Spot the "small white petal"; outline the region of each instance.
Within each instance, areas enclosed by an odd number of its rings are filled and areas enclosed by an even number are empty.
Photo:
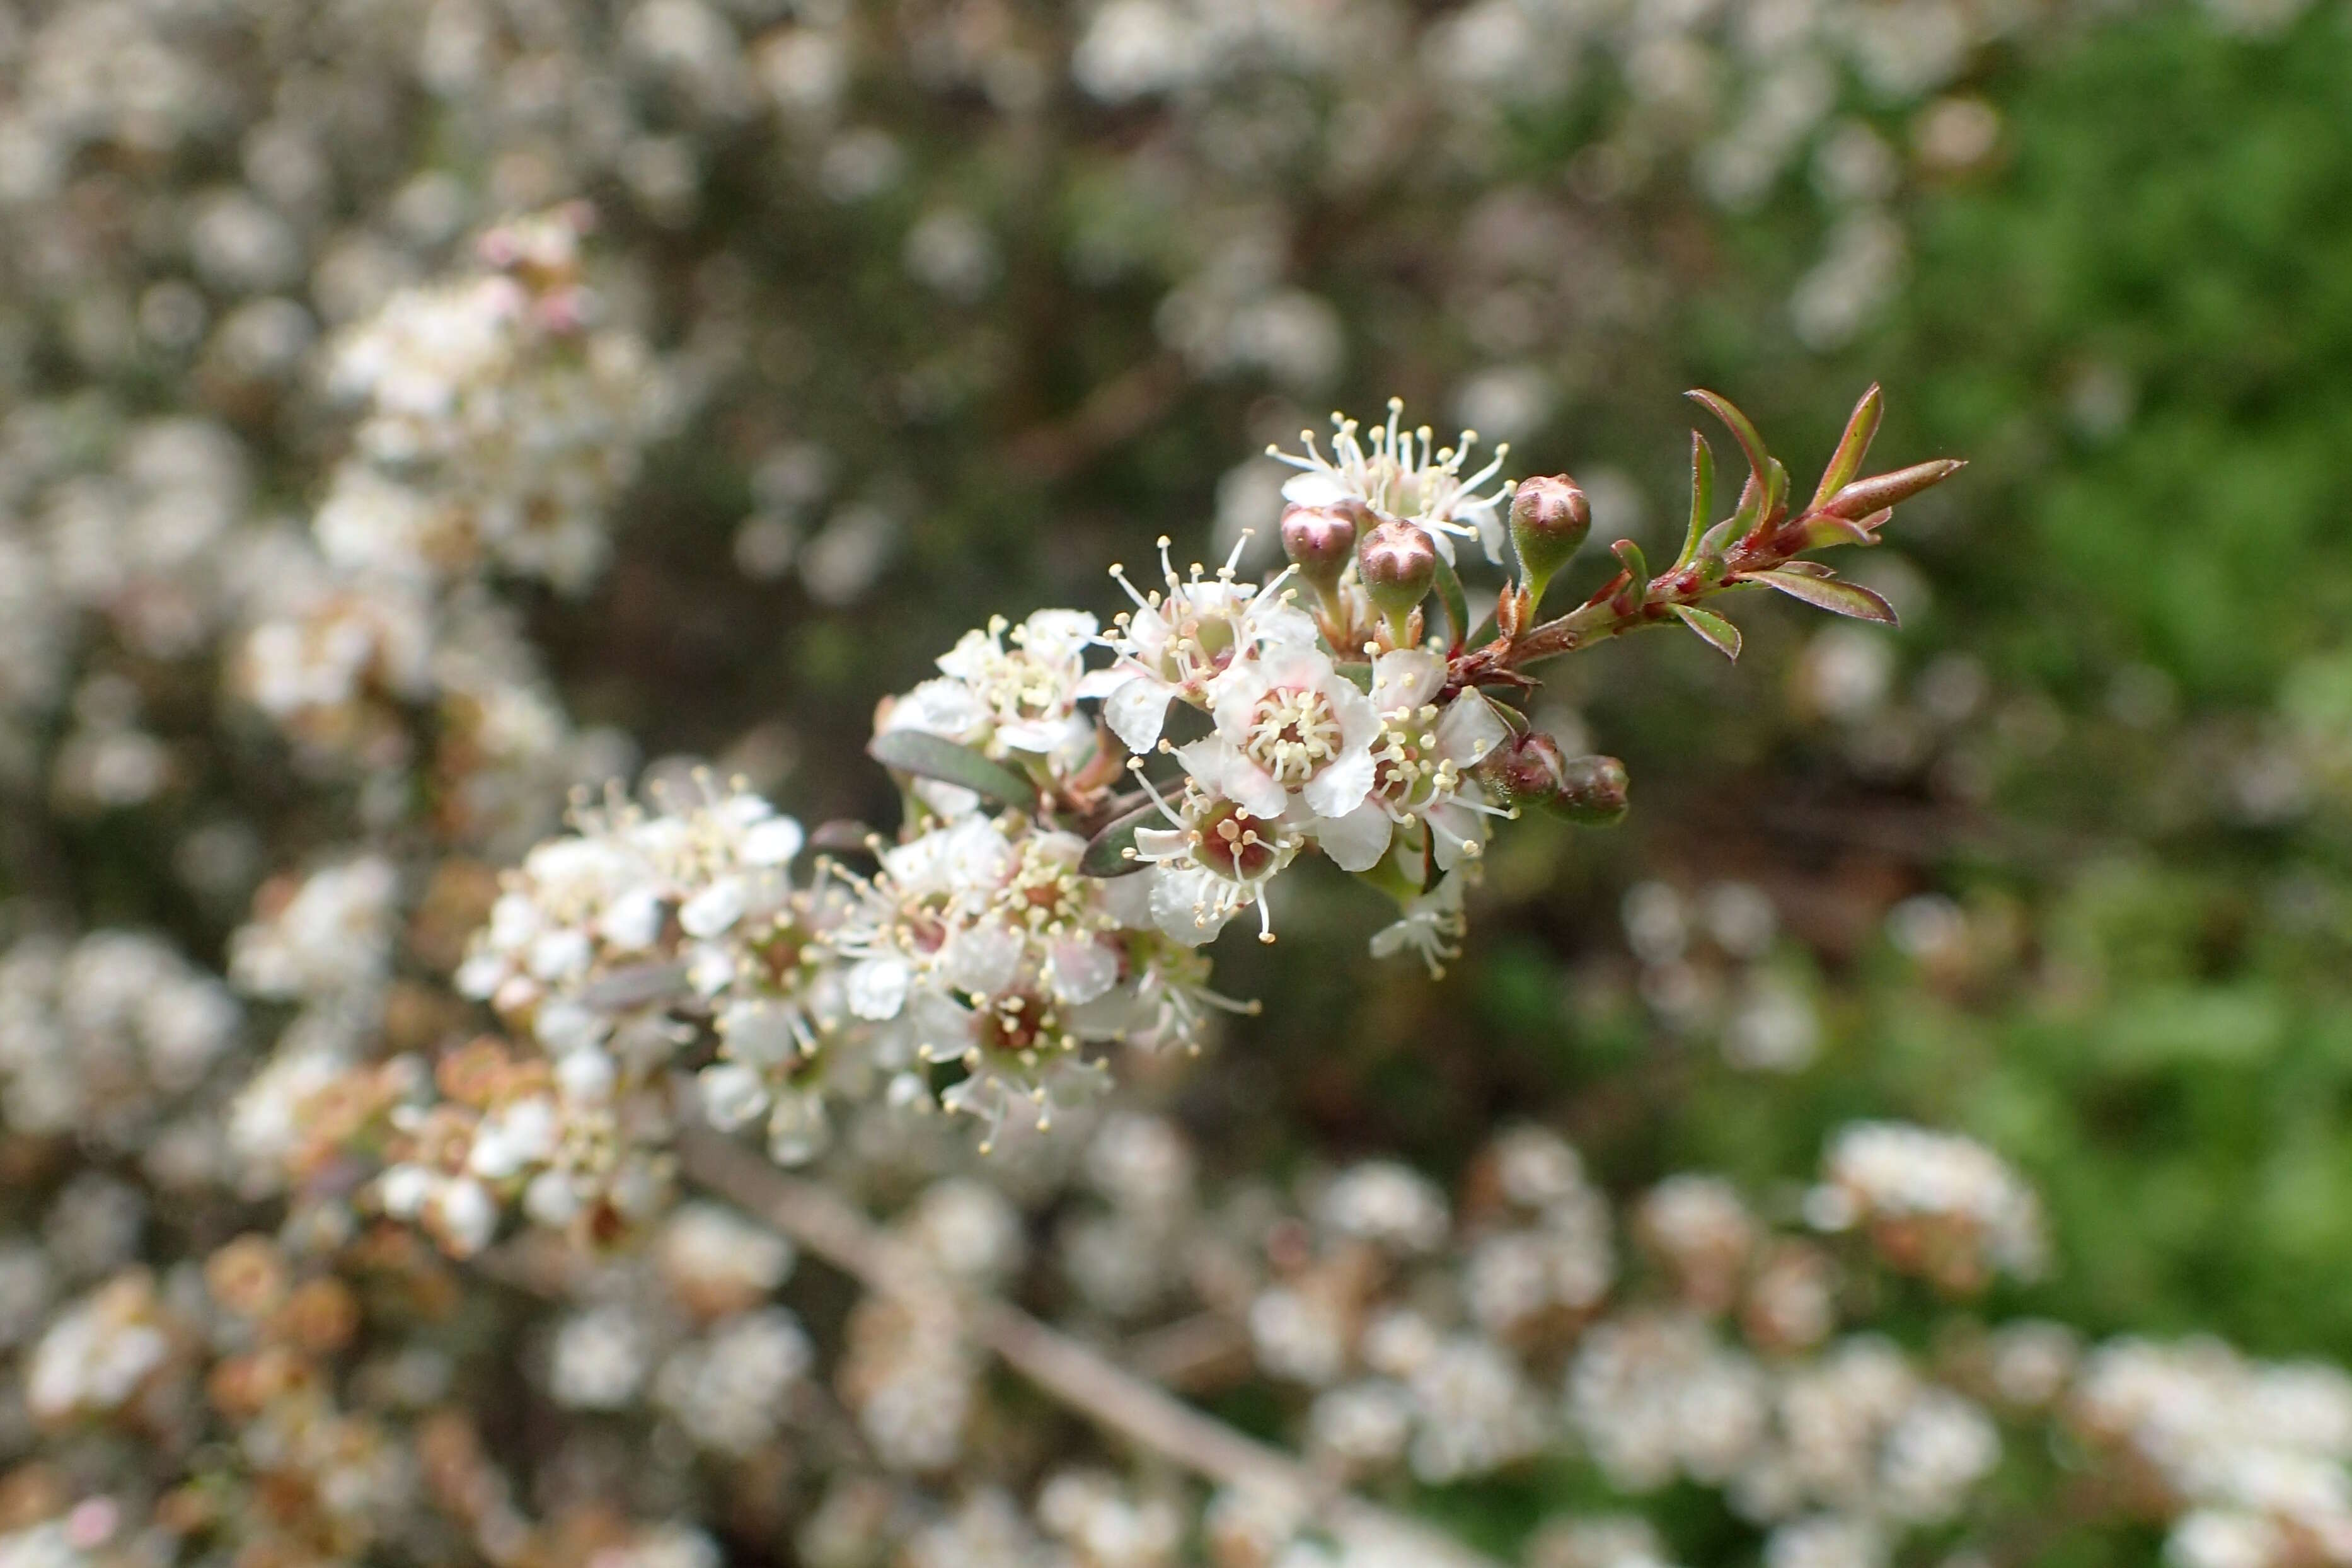
[[[1057,1000],[1066,1005],[1081,1005],[1104,994],[1118,982],[1119,966],[1118,955],[1101,943],[1089,940],[1055,942],[1048,959],[1049,978]]]
[[[1160,742],[1171,697],[1170,689],[1155,678],[1139,674],[1115,689],[1104,703],[1103,715],[1112,731],[1132,752],[1147,756]]]
[[[866,960],[851,968],[846,978],[847,1001],[853,1015],[871,1020],[886,1020],[897,1016],[904,1005],[911,980],[911,973],[906,962],[891,956]]]
[[[1306,805],[1320,817],[1334,818],[1347,815],[1362,805],[1375,780],[1375,765],[1369,751],[1360,748],[1349,751],[1307,781],[1301,793]]]
[[[746,906],[745,890],[740,878],[724,877],[688,900],[679,910],[679,926],[688,935],[702,941],[716,937],[732,926],[741,917]]]
[[[786,865],[799,854],[806,840],[798,822],[790,817],[774,816],[760,823],[745,835],[741,854],[746,864],[765,867]]]
[[[1320,821],[1316,826],[1317,843],[1327,856],[1350,873],[1369,870],[1377,865],[1388,849],[1393,824],[1386,812],[1376,803],[1366,801],[1349,812]]]

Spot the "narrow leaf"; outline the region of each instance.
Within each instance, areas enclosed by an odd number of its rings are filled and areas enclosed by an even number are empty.
[[[1703,640],[1735,662],[1741,651],[1742,638],[1738,629],[1727,619],[1711,612],[1691,606],[1679,605],[1672,607],[1677,617]]]
[[[1646,598],[1651,582],[1643,555],[1637,544],[1630,540],[1621,539],[1612,545],[1612,552],[1624,567],[1627,580],[1622,590],[1612,599],[1621,614],[1629,613]]]
[[[1768,458],[1764,443],[1751,421],[1728,400],[1711,391],[1695,388],[1685,395],[1708,409],[1729,429],[1742,448],[1752,475],[1762,476]]]
[[[1676,563],[1677,567],[1688,564],[1697,554],[1706,531],[1713,503],[1714,465],[1711,449],[1700,433],[1694,431],[1692,435],[1692,470],[1690,511],[1685,543]]]
[[[1810,510],[1819,510],[1857,474],[1879,426],[1883,412],[1882,389],[1874,383],[1858,401],[1838,446],[1832,457],[1813,497]]]
[[[1001,804],[1028,809],[1036,805],[1035,787],[1026,777],[968,747],[920,731],[903,729],[877,734],[867,747],[868,754],[886,766],[899,772],[956,784]]]
[[[1453,649],[1458,650],[1464,647],[1470,629],[1466,596],[1455,568],[1440,554],[1436,559],[1435,587],[1448,620],[1448,633]]]
[[[1745,582],[1759,582],[1784,594],[1835,614],[1894,626],[1899,624],[1897,615],[1885,600],[1874,592],[1851,582],[1798,574],[1777,570],[1750,573],[1739,580]]]
[[[591,982],[577,994],[580,1003],[593,1011],[623,1012],[644,1006],[687,989],[688,968],[683,963],[655,961],[614,970]]]
[[[1874,531],[1891,516],[1891,510],[1883,510],[1867,520],[1850,520],[1827,512],[1815,512],[1807,526],[1806,546],[1850,544],[1870,547],[1881,542]]]
[[[1827,502],[1824,510],[1844,517],[1857,519],[1881,510],[1891,508],[1943,481],[1967,465],[1960,459],[1932,460],[1855,481],[1844,487]]]
[[[1764,489],[1763,508],[1765,515],[1777,517],[1780,512],[1788,494],[1789,478],[1786,468],[1778,460],[1768,457]]]
[[[1088,842],[1078,864],[1081,874],[1099,879],[1109,879],[1129,875],[1147,868],[1147,863],[1132,853],[1136,830],[1162,816],[1157,803],[1147,803],[1113,820]]]
[[[1750,474],[1743,485],[1736,510],[1730,520],[1732,533],[1743,539],[1759,521],[1762,514],[1763,492],[1761,483],[1754,474]]]

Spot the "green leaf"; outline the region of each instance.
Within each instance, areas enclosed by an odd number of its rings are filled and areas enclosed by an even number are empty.
[[[1763,510],[1766,515],[1777,515],[1783,506],[1788,491],[1789,477],[1786,469],[1778,460],[1768,457],[1764,487]]]
[[[688,970],[683,963],[656,961],[628,966],[607,973],[590,983],[577,994],[580,1004],[594,1011],[625,1012],[682,992],[687,986]]]
[[[1765,474],[1768,458],[1764,443],[1753,424],[1741,411],[1721,395],[1705,389],[1694,389],[1685,395],[1708,409],[1729,429],[1742,448],[1752,474],[1760,480]]]
[[[1470,628],[1465,594],[1454,567],[1441,554],[1437,556],[1434,585],[1448,619],[1448,630],[1452,647],[1457,650],[1465,646]]]
[[[1742,639],[1738,629],[1727,619],[1711,612],[1686,605],[1672,605],[1675,616],[1703,640],[1730,659],[1736,661],[1741,650]]]
[[[1811,503],[1811,510],[1818,510],[1855,477],[1877,431],[1883,413],[1882,389],[1874,383],[1858,401],[1839,444],[1828,464]]]
[[[1034,810],[1037,793],[1030,779],[966,746],[923,731],[904,728],[877,735],[866,749],[873,759],[896,771],[959,785],[1003,805]]]
[[[1692,470],[1690,511],[1685,543],[1676,562],[1677,567],[1688,564],[1697,554],[1708,529],[1707,520],[1713,506],[1714,464],[1711,449],[1702,435],[1696,431],[1692,433]]]
[[[1899,625],[1897,615],[1885,600],[1873,591],[1843,580],[1811,576],[1782,571],[1763,571],[1745,574],[1738,581],[1761,583],[1784,594],[1835,614],[1894,626]]]
[[[1157,803],[1149,802],[1113,820],[1088,842],[1078,864],[1081,874],[1105,879],[1133,874],[1145,869],[1148,864],[1132,853],[1136,831],[1162,815]]]
[[[1752,473],[1743,484],[1736,510],[1728,521],[1731,532],[1737,537],[1745,538],[1748,531],[1761,519],[1763,509],[1763,492],[1761,481]]]

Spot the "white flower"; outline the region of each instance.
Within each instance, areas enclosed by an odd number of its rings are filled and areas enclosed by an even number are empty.
[[[1244,587],[1235,576],[1244,541],[1212,578],[1196,563],[1189,577],[1180,577],[1168,558],[1168,540],[1159,541],[1166,591],[1141,595],[1116,566],[1112,574],[1136,606],[1120,616],[1105,640],[1120,657],[1111,668],[1089,673],[1079,684],[1078,696],[1103,700],[1103,719],[1121,742],[1139,755],[1152,751],[1161,737],[1168,703],[1175,700],[1206,703],[1211,686],[1234,661],[1260,646],[1315,647],[1317,635],[1312,619],[1290,604],[1286,572],[1262,587]]]
[[[1397,649],[1377,659],[1371,701],[1381,717],[1381,731],[1371,750],[1376,775],[1370,800],[1349,819],[1318,835],[1324,851],[1349,869],[1368,869],[1389,847],[1392,828],[1425,829],[1427,848],[1442,872],[1482,853],[1489,817],[1508,814],[1491,805],[1465,775],[1509,735],[1491,703],[1475,689],[1461,692],[1441,709],[1433,702],[1446,683],[1446,660],[1422,649]]]
[[[1150,914],[1161,931],[1179,942],[1197,946],[1213,940],[1234,915],[1255,905],[1260,911],[1261,941],[1272,942],[1270,910],[1264,899],[1265,885],[1294,859],[1305,837],[1275,816],[1260,816],[1234,801],[1195,789],[1187,792],[1180,807],[1159,802],[1171,827],[1138,829],[1135,836],[1138,857],[1156,867],[1149,891]]]
[[[1444,877],[1433,890],[1409,901],[1401,918],[1371,937],[1370,951],[1375,958],[1387,959],[1408,950],[1422,958],[1433,979],[1443,976],[1446,961],[1459,956],[1466,926],[1463,905],[1466,872],[1454,872]]]
[[[1097,624],[1090,614],[1067,610],[1045,610],[1035,613],[1015,627],[996,617],[983,629],[969,632],[936,663],[945,677],[963,684],[985,719],[992,755],[1008,750],[1066,759],[1083,752],[1092,730],[1076,712],[1085,650],[1094,643]]]
[[[1233,801],[1257,817],[1282,817],[1297,801],[1313,819],[1341,817],[1364,804],[1375,780],[1371,745],[1382,728],[1371,700],[1338,671],[1329,656],[1314,647],[1278,646],[1262,655],[1236,660],[1212,686],[1215,732],[1176,752],[1202,791]]]
[[[1465,430],[1456,447],[1437,448],[1428,426],[1411,432],[1401,428],[1402,400],[1391,398],[1387,423],[1360,440],[1358,422],[1335,414],[1331,453],[1328,458],[1318,448],[1313,432],[1301,432],[1306,454],[1297,457],[1269,447],[1268,455],[1301,471],[1283,485],[1284,500],[1296,504],[1323,507],[1355,501],[1422,528],[1448,563],[1454,562],[1455,538],[1479,540],[1490,560],[1502,561],[1503,526],[1497,508],[1510,491],[1507,482],[1484,494],[1478,489],[1496,478],[1509,447],[1499,444],[1486,465],[1465,477],[1476,433]]]

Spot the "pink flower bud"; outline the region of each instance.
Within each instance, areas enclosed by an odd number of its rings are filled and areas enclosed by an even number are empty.
[[[1299,576],[1321,591],[1336,585],[1357,546],[1357,521],[1340,508],[1292,505],[1285,510],[1279,528],[1285,556],[1298,569]]]
[[[1480,783],[1506,805],[1517,806],[1546,805],[1557,795],[1565,777],[1563,755],[1555,739],[1540,731],[1531,731],[1494,749],[1478,765],[1475,773]]]
[[[1409,522],[1392,519],[1381,523],[1363,537],[1358,554],[1360,575],[1370,598],[1382,615],[1393,618],[1409,616],[1427,595],[1436,576],[1437,554],[1426,531]]]

